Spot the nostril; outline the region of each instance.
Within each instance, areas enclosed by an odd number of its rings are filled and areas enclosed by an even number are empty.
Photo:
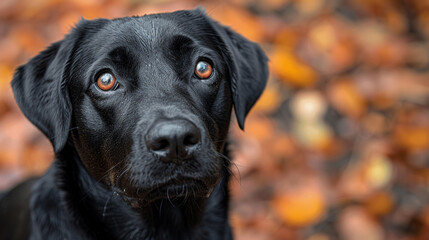
[[[168,140],[166,139],[161,139],[159,142],[159,149],[153,149],[156,150],[160,150],[169,148],[170,144]]]
[[[200,136],[199,134],[191,133],[192,134],[187,134],[184,139],[183,143],[185,147],[188,147],[193,146],[199,143],[200,141]]]
[[[152,139],[147,141],[146,143],[149,149],[153,150],[154,151],[166,150],[169,148],[170,144],[169,140],[165,138],[160,138],[156,139]]]

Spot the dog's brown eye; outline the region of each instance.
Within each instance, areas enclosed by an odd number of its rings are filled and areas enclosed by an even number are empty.
[[[113,74],[109,73],[104,73],[100,75],[97,80],[97,86],[102,90],[106,91],[110,90],[115,86],[116,80]]]
[[[212,73],[213,69],[211,65],[208,62],[204,61],[199,61],[196,66],[195,69],[195,73],[198,77],[202,79],[206,79],[210,77]]]

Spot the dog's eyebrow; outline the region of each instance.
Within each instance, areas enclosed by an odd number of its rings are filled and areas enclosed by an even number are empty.
[[[131,60],[134,58],[131,52],[128,48],[124,46],[114,48],[112,51],[110,51],[108,55],[111,60],[116,64],[122,64],[126,63],[127,64],[133,61]]]
[[[183,52],[188,51],[193,47],[194,43],[194,41],[190,38],[186,36],[182,35],[176,35],[172,37],[169,44],[169,47],[170,51],[175,52]]]

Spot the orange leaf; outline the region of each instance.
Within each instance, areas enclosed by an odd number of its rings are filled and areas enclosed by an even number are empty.
[[[22,48],[29,53],[33,55],[37,53],[42,50],[45,47],[46,43],[44,39],[40,34],[40,32],[33,26],[29,25],[25,25],[23,26],[19,26],[13,29],[10,37]]]
[[[294,29],[286,28],[282,28],[280,31],[276,32],[276,33],[273,40],[274,41],[274,45],[278,46],[289,47],[294,47],[298,43],[298,39],[299,40],[297,31]]]
[[[272,202],[272,206],[274,210],[284,222],[292,226],[300,227],[308,225],[313,223],[321,219],[325,212],[326,208],[326,201],[323,195],[320,190],[314,187],[301,187],[300,189],[293,191],[275,196]]]
[[[428,127],[420,126],[412,126],[400,125],[395,128],[394,134],[394,138],[398,144],[409,149],[414,150],[420,150],[427,149],[429,146],[429,129]]]
[[[270,152],[277,158],[275,159],[280,159],[286,157],[293,156],[294,153],[296,153],[296,146],[294,142],[293,142],[291,138],[285,135],[281,135],[277,137],[276,137],[274,141],[270,147]]]
[[[271,112],[276,111],[279,107],[281,103],[281,98],[280,94],[276,88],[268,86],[260,98],[257,102],[253,109],[253,111],[261,111],[270,113]]]
[[[0,91],[4,91],[6,89],[4,88],[9,88],[9,84],[12,79],[14,70],[12,66],[7,65],[3,64],[0,64]]]
[[[67,34],[72,28],[72,27],[76,25],[81,17],[81,15],[77,12],[72,12],[72,11],[62,15],[58,22],[60,30],[62,35]]]
[[[317,75],[315,71],[310,67],[296,57],[288,48],[284,47],[277,47],[270,57],[270,68],[285,84],[290,85],[297,87],[306,87],[314,85],[317,80]]]
[[[275,127],[273,121],[267,118],[260,118],[254,117],[252,118],[247,118],[245,128],[247,137],[248,136],[252,136],[262,142],[262,141],[266,141],[273,138],[274,134],[276,131],[274,127]]]

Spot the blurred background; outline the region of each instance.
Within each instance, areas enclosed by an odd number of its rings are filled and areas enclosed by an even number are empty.
[[[232,198],[231,220],[237,240],[274,240],[278,239],[329,240],[339,239],[350,240],[429,240],[429,0],[248,0],[219,1],[165,0],[160,1],[76,0],[65,2],[58,0],[0,0],[0,189],[5,189],[28,176],[42,174],[50,164],[53,154],[50,144],[43,135],[24,118],[15,103],[9,84],[15,68],[24,63],[52,42],[60,40],[81,17],[88,19],[100,17],[110,18],[193,8],[199,5],[205,8],[209,15],[250,39],[261,44],[270,59],[270,77],[265,93],[247,119],[245,132],[241,132],[233,121],[231,129],[235,176],[231,184]]]

